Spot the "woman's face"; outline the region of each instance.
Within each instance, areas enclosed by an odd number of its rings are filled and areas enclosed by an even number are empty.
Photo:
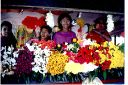
[[[2,36],[3,36],[7,37],[9,32],[8,27],[9,26],[3,26],[1,32]]]
[[[44,40],[50,35],[47,29],[43,28],[41,32],[41,40]]]
[[[102,23],[97,23],[96,25],[96,29],[105,29],[105,25]]]
[[[69,19],[66,17],[62,19],[61,22],[63,29],[64,31],[64,29],[68,30],[71,23]]]

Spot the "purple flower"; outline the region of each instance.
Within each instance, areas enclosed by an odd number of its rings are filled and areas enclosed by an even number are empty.
[[[33,61],[33,57],[32,59],[33,55],[33,52],[30,52],[27,47],[24,47],[24,50],[20,50],[19,53],[19,55],[17,59],[16,60],[16,64],[17,62],[15,73],[19,75],[26,74],[27,74],[31,73],[32,69],[31,61],[32,63]]]

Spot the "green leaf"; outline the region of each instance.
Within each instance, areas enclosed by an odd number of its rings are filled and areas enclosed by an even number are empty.
[[[107,70],[103,71],[103,76],[105,81],[107,79],[107,75],[106,71]]]
[[[119,46],[119,50],[121,50],[124,54],[124,42],[123,44]]]

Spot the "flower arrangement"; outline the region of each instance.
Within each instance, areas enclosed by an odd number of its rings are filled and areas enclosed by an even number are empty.
[[[110,42],[107,41],[101,44],[99,44],[94,41],[86,40],[87,39],[81,40],[73,39],[73,42],[69,44],[67,43],[65,43],[61,45],[55,45],[57,44],[53,41],[52,40],[48,41],[41,41],[33,40],[33,42],[31,43],[26,43],[26,45],[17,51],[12,51],[13,48],[8,48],[8,50],[4,50],[7,48],[2,48],[2,58],[3,58],[2,62],[2,66],[6,68],[6,69],[3,70],[10,69],[9,65],[10,66],[12,67],[14,66],[15,67],[14,71],[17,75],[21,75],[23,74],[28,75],[31,73],[38,73],[34,75],[36,75],[43,74],[41,75],[47,76],[47,73],[50,73],[50,77],[51,76],[55,78],[57,76],[61,77],[65,76],[64,77],[68,76],[69,78],[72,74],[78,76],[77,74],[81,73],[85,73],[88,74],[91,72],[92,72],[101,67],[102,70],[105,71],[108,69],[124,67],[124,54],[120,51],[119,47]],[[85,78],[80,78],[83,79]]]
[[[22,24],[26,26],[27,28],[32,29],[36,29],[37,26],[41,26],[39,27],[46,25],[46,22],[44,16],[40,17],[39,19],[36,17],[30,16],[26,16],[24,20],[23,19]]]
[[[42,40],[37,43],[39,47],[41,47],[43,50],[47,45],[47,48],[52,49],[54,49],[56,47],[56,43],[52,40],[44,41],[46,40]]]
[[[16,68],[14,68],[16,64],[16,60],[14,59],[17,57],[13,56],[13,52],[14,48],[12,46],[7,48],[6,46],[4,47],[2,47],[1,52],[1,62],[2,66],[2,70],[1,74],[2,72],[2,77],[4,77],[6,75],[10,75],[14,74],[14,69]]]
[[[59,52],[54,52],[54,54],[53,52],[49,58],[49,59],[46,69],[47,67],[48,73],[51,73],[51,75],[61,74],[64,73],[64,68],[65,66],[68,61],[68,56],[65,55]]]
[[[122,50],[119,50],[119,46],[114,45],[112,42],[107,43],[109,44],[109,50],[110,48],[109,52],[112,57],[111,56],[110,62],[111,60],[111,64],[109,68],[109,69],[113,68],[124,67],[124,53],[120,51]]]
[[[36,29],[36,24],[38,20],[38,18],[37,17],[27,16],[26,16],[24,20],[22,22],[23,25],[27,26],[27,28],[32,29]]]
[[[17,59],[16,57],[16,63],[17,63],[15,67],[16,67],[15,72],[17,74],[20,76],[24,74],[27,75],[29,75],[32,71],[32,67],[31,62],[33,62],[33,52],[29,51],[27,47],[25,46],[24,45],[23,49],[19,50],[18,54],[19,54]]]
[[[30,63],[33,65],[32,71],[36,72],[37,73],[38,72],[44,75],[47,73],[46,64],[47,66],[48,61],[48,57],[49,57],[51,53],[50,49],[44,48],[42,51],[41,48],[37,47],[36,46],[34,53],[34,62]]]
[[[70,72],[74,74],[79,74],[77,73],[82,72],[86,73],[92,71],[93,71],[93,70],[98,68],[99,67],[91,63],[86,64],[88,63],[79,64],[81,63],[76,63],[72,61],[68,61],[70,62],[66,63],[65,70],[67,73],[71,73]],[[77,68],[76,69],[76,67],[77,67]],[[78,68],[79,68],[79,69],[78,70]]]
[[[97,44],[94,40],[93,42],[89,40],[81,40],[83,41],[79,42],[80,46],[78,51],[77,54],[74,55],[73,53],[69,52],[67,52],[68,56],[72,56],[70,57],[74,56],[73,59],[71,58],[74,62],[82,64],[86,62],[86,63],[90,63],[91,62],[98,66],[99,66],[103,69],[102,70],[110,69],[112,68],[123,67],[124,65],[124,56],[123,58],[124,54],[119,50],[119,47],[115,45],[111,42],[109,42],[107,41],[101,44]],[[116,62],[120,62],[117,60],[121,60],[121,64],[119,65],[120,64]]]

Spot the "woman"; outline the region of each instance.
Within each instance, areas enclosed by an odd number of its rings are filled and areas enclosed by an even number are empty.
[[[12,32],[12,24],[11,23],[7,21],[3,21],[1,25],[1,47],[5,47],[6,45],[6,50],[7,50],[9,46],[13,46],[14,48],[15,51],[16,49],[16,45],[17,41],[16,41],[15,37]],[[5,75],[3,78],[1,75],[1,80],[2,82],[0,83],[5,84],[12,84],[16,83],[16,79],[15,81],[16,77],[15,76],[10,74],[11,75]],[[5,57],[5,52],[4,54],[5,50],[2,50],[1,53],[1,61],[6,60],[4,59]],[[9,65],[5,64],[7,65],[5,65],[4,66],[2,62],[1,71],[5,71],[5,70],[6,66],[8,68]],[[11,56],[9,55],[11,54],[6,54],[6,57],[9,56],[12,57],[12,53]],[[9,69],[6,69],[7,70],[9,71]],[[9,73],[11,73],[10,71]]]
[[[76,34],[75,33],[71,31],[71,28],[72,24],[71,26],[72,19],[70,15],[66,13],[61,14],[58,18],[58,25],[60,29],[60,31],[55,33],[54,37],[53,35],[53,39],[57,44],[61,44],[65,42],[70,43],[71,43],[73,38],[76,38]]]
[[[1,25],[1,47],[5,47],[6,46],[7,47],[12,45],[15,49],[16,47],[16,45],[17,41],[15,37],[12,32],[12,24],[11,23],[7,21],[3,21]]]
[[[40,30],[39,36],[39,40],[45,40],[46,41],[51,40],[51,34],[52,30],[50,26],[46,25],[48,26],[42,26]]]
[[[40,28],[39,37],[30,39],[27,43],[39,42],[40,41],[45,40],[46,41],[51,40],[51,34],[52,30],[50,26],[46,25],[47,26],[43,26]]]
[[[90,38],[92,40],[94,40],[98,43],[102,43],[106,41],[111,41],[111,37],[106,29],[107,29],[106,22],[106,18],[104,17],[100,17],[98,18],[94,21],[95,23],[95,29],[94,29],[88,33],[87,37],[85,38],[89,39]]]

